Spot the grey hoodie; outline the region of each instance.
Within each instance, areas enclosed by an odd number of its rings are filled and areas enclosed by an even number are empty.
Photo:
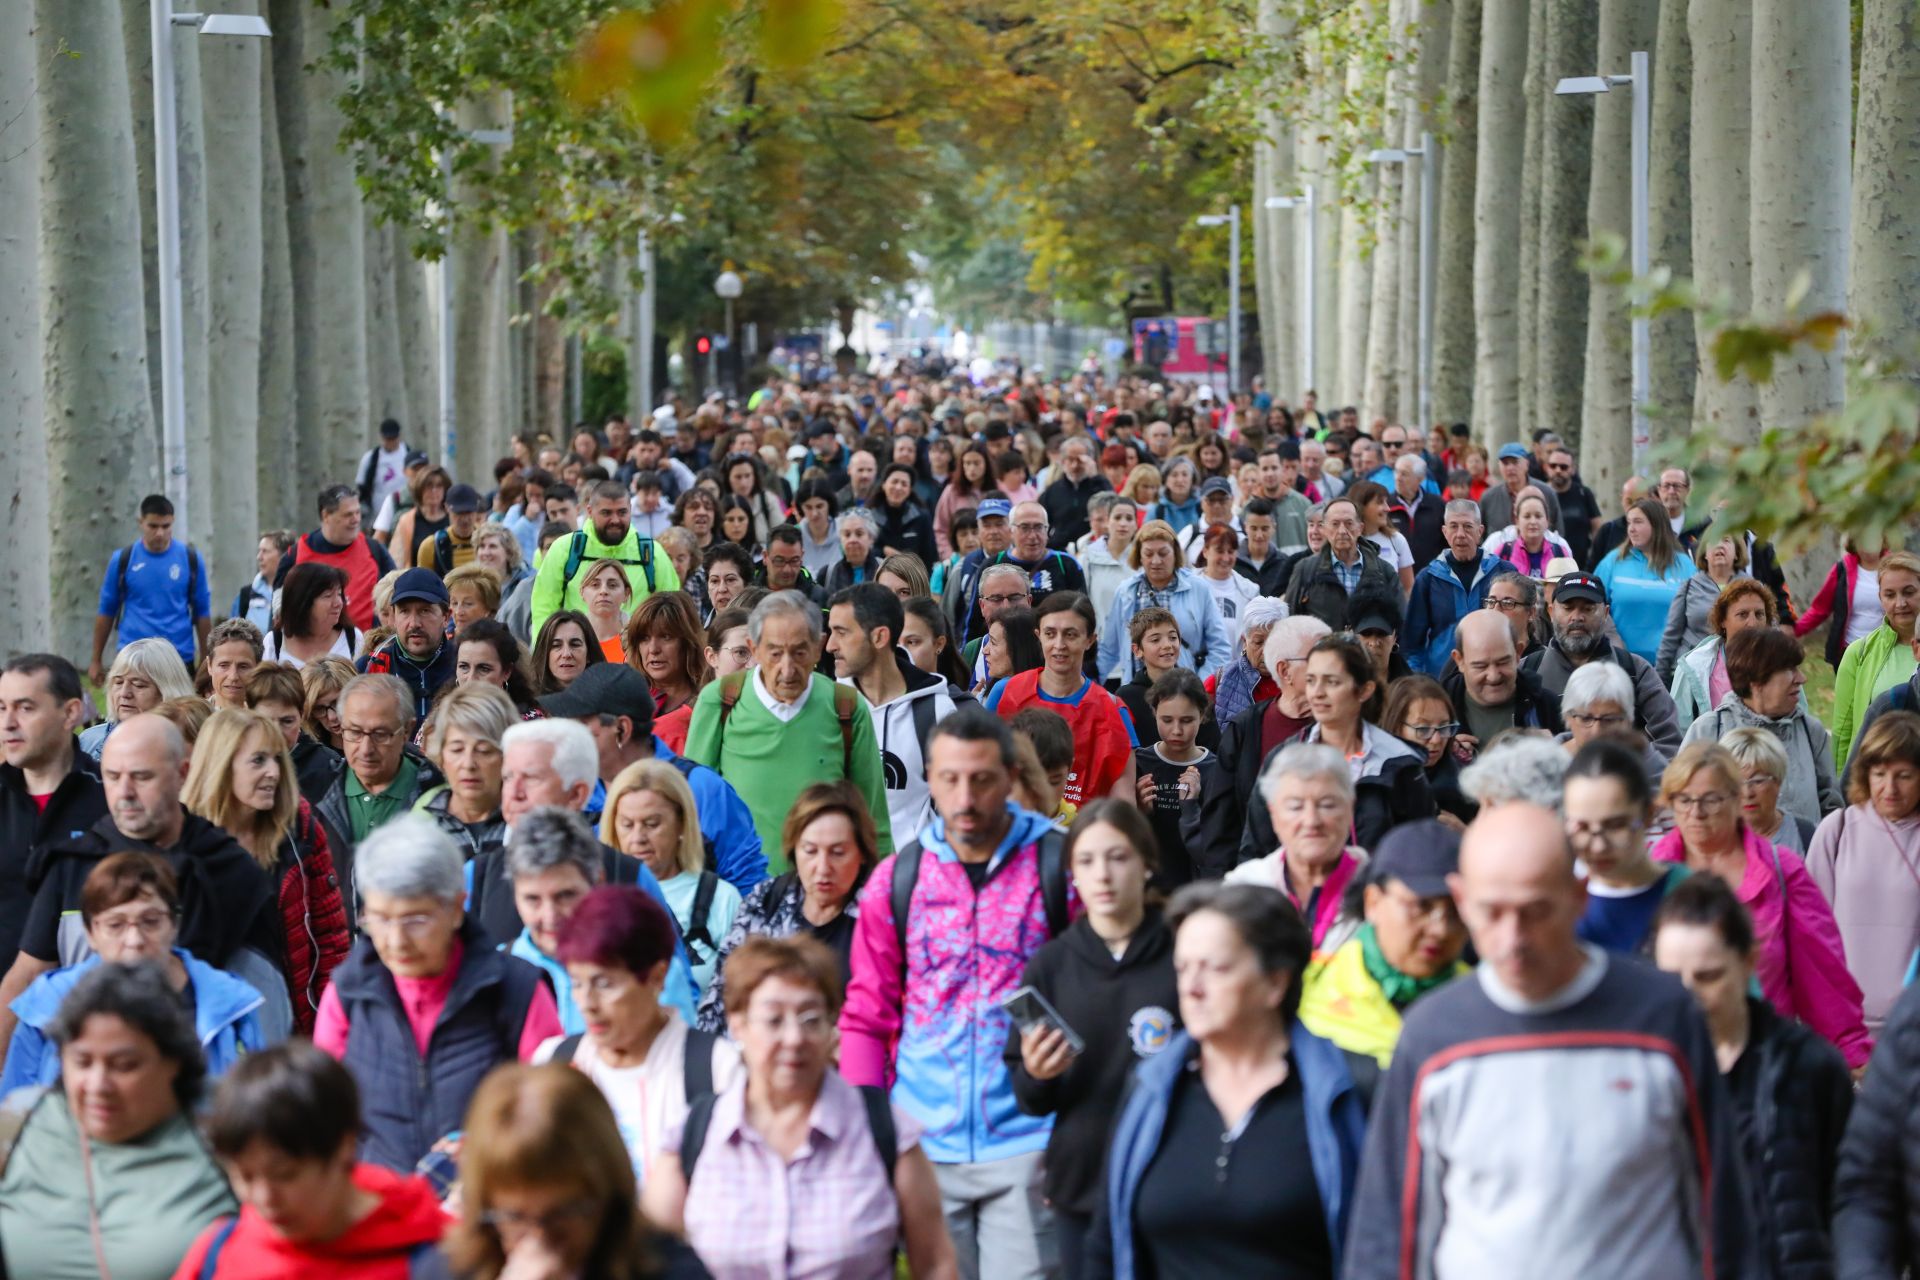
[[[1662,682],[1669,684],[1673,681],[1676,663],[1709,636],[1709,614],[1723,589],[1704,568],[1690,577],[1674,595],[1656,660],[1656,671]],[[1731,581],[1750,576],[1740,572]]]
[[[1844,803],[1833,768],[1830,732],[1802,705],[1787,717],[1776,719],[1754,713],[1735,693],[1729,692],[1713,710],[1702,715],[1687,730],[1685,742],[1704,740],[1717,742],[1736,729],[1755,726],[1769,730],[1779,739],[1788,759],[1787,775],[1781,787],[1779,806],[1785,813],[1816,823]]]

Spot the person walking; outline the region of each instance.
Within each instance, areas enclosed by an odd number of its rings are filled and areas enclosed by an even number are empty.
[[[363,506],[353,487],[337,483],[321,490],[318,500],[319,527],[297,540],[281,559],[274,575],[275,587],[283,586],[288,572],[297,564],[316,561],[333,565],[347,574],[347,615],[353,626],[363,633],[378,625],[373,602],[374,587],[397,567],[385,547],[362,533]]]
[[[172,643],[190,670],[197,654],[204,652],[211,624],[210,587],[202,558],[196,548],[173,540],[174,507],[164,495],[145,496],[139,508],[139,538],[110,556],[102,580],[87,677],[97,686],[105,681],[104,653],[108,640],[116,631],[121,646],[142,638],[159,637]]]
[[[568,534],[548,550],[533,581],[530,626],[537,633],[552,613],[569,610],[585,613],[581,571],[602,559],[613,558],[625,567],[635,603],[657,592],[676,591],[683,584],[672,563],[651,539],[641,537],[631,524],[631,509],[625,490],[615,481],[597,482],[589,492],[585,526]]]

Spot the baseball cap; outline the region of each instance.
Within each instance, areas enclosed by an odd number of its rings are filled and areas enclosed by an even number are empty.
[[[419,466],[429,465],[430,459],[425,452],[418,450],[412,450],[406,456],[403,463],[404,468],[409,469]]]
[[[1372,854],[1371,867],[1376,875],[1398,880],[1423,899],[1448,895],[1447,876],[1458,871],[1461,836],[1434,819],[1424,819],[1394,827],[1380,841]]]
[[[1223,477],[1211,477],[1203,482],[1199,489],[1199,496],[1204,499],[1209,496],[1217,494],[1223,494],[1231,497],[1232,491],[1232,484]]]
[[[1584,600],[1603,605],[1608,603],[1606,587],[1597,577],[1584,573],[1570,573],[1560,578],[1554,587],[1554,599],[1559,600]]]
[[[1380,633],[1395,633],[1398,629],[1396,622],[1389,618],[1383,610],[1373,609],[1361,612],[1353,621],[1350,629],[1357,634]]]
[[[813,420],[806,430],[805,437],[809,442],[823,435],[832,435],[836,434],[834,424],[824,416]]]
[[[449,594],[440,577],[430,569],[416,567],[403,572],[397,580],[391,598],[391,603],[396,605],[411,600],[423,600],[444,606],[449,603]]]
[[[475,512],[481,509],[482,503],[481,496],[473,486],[463,483],[454,485],[448,492],[445,498],[445,503],[449,511],[462,514]]]
[[[540,708],[554,718],[577,719],[592,715],[624,716],[631,719],[638,731],[650,731],[655,712],[655,702],[646,678],[625,663],[597,663],[587,668],[565,689],[536,700]]]
[[[1012,504],[1005,498],[989,498],[979,504],[976,514],[978,519],[983,519],[996,517],[1005,519],[1010,517]]]
[[[387,439],[398,439],[402,433],[401,425],[395,419],[389,418],[382,421],[378,429],[380,436]]]
[[[1523,445],[1519,443],[1509,443],[1500,447],[1497,456],[1498,460],[1515,459],[1525,460],[1531,457],[1530,451]]]

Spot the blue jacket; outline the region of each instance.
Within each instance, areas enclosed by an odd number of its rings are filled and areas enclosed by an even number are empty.
[[[1119,584],[1099,643],[1098,658],[1100,673],[1112,672],[1126,658],[1126,670],[1132,672],[1129,625],[1135,613],[1158,602],[1173,612],[1181,633],[1181,665],[1192,669],[1203,679],[1225,668],[1237,654],[1224,626],[1212,592],[1198,574],[1187,568],[1176,569],[1176,580],[1166,591],[1154,592],[1146,584],[1146,570],[1137,570]]]
[[[656,759],[672,764],[683,775],[693,795],[702,832],[708,845],[713,871],[744,895],[768,878],[768,864],[752,814],[733,787],[712,769],[678,755],[656,735],[653,739]]]
[[[178,947],[173,952],[185,965],[194,999],[195,1029],[207,1058],[208,1076],[218,1078],[234,1065],[243,1053],[260,1051],[265,1045],[256,1014],[265,1001],[255,988],[224,970],[217,969]],[[18,1019],[0,1078],[0,1097],[20,1087],[53,1084],[60,1074],[59,1051],[44,1032],[63,1000],[84,974],[101,961],[96,953],[78,964],[38,976],[10,1006]]]
[[[1199,521],[1200,503],[1196,488],[1194,493],[1185,503],[1177,503],[1163,497],[1150,504],[1145,518],[1163,520],[1172,526],[1176,534],[1183,533]]]
[[[1656,663],[1672,600],[1697,570],[1693,560],[1683,552],[1677,553],[1665,576],[1655,574],[1643,552],[1624,543],[1602,559],[1593,572],[1607,588],[1611,614],[1623,646],[1649,663]]]
[[[1366,1128],[1365,1110],[1341,1051],[1294,1020],[1289,1030],[1292,1054],[1304,1090],[1310,1161],[1326,1216],[1335,1274],[1339,1273]],[[1106,1207],[1115,1280],[1131,1280],[1137,1273],[1133,1221],[1137,1191],[1159,1147],[1175,1083],[1199,1050],[1189,1033],[1180,1031],[1165,1051],[1140,1063],[1115,1126],[1108,1157]]]
[[[1446,550],[1423,568],[1414,579],[1407,606],[1400,644],[1412,671],[1438,677],[1448,663],[1454,644],[1454,632],[1460,620],[1467,614],[1483,607],[1494,575],[1505,562],[1482,550],[1471,582],[1462,585],[1454,570],[1451,550]]]
[[[524,929],[506,949],[510,955],[534,965],[545,973],[553,989],[563,1032],[568,1035],[583,1034],[586,1030],[584,1018],[572,996],[571,978],[563,964],[542,952],[532,939],[530,929]]]

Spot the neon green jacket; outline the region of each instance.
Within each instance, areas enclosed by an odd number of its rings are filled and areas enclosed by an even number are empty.
[[[670,558],[650,539],[642,537],[631,527],[618,545],[610,547],[600,541],[590,521],[584,529],[553,542],[542,559],[532,589],[530,609],[530,633],[537,636],[548,617],[557,610],[585,610],[579,587],[593,563],[604,558],[614,558],[624,565],[632,589],[631,606],[657,591],[677,590],[681,584]],[[580,556],[572,555],[576,541],[580,539]]]
[[[1836,673],[1832,733],[1832,744],[1836,771],[1843,771],[1855,738],[1874,696],[1874,690],[1885,663],[1901,645],[1891,625],[1884,623],[1846,648]]]

